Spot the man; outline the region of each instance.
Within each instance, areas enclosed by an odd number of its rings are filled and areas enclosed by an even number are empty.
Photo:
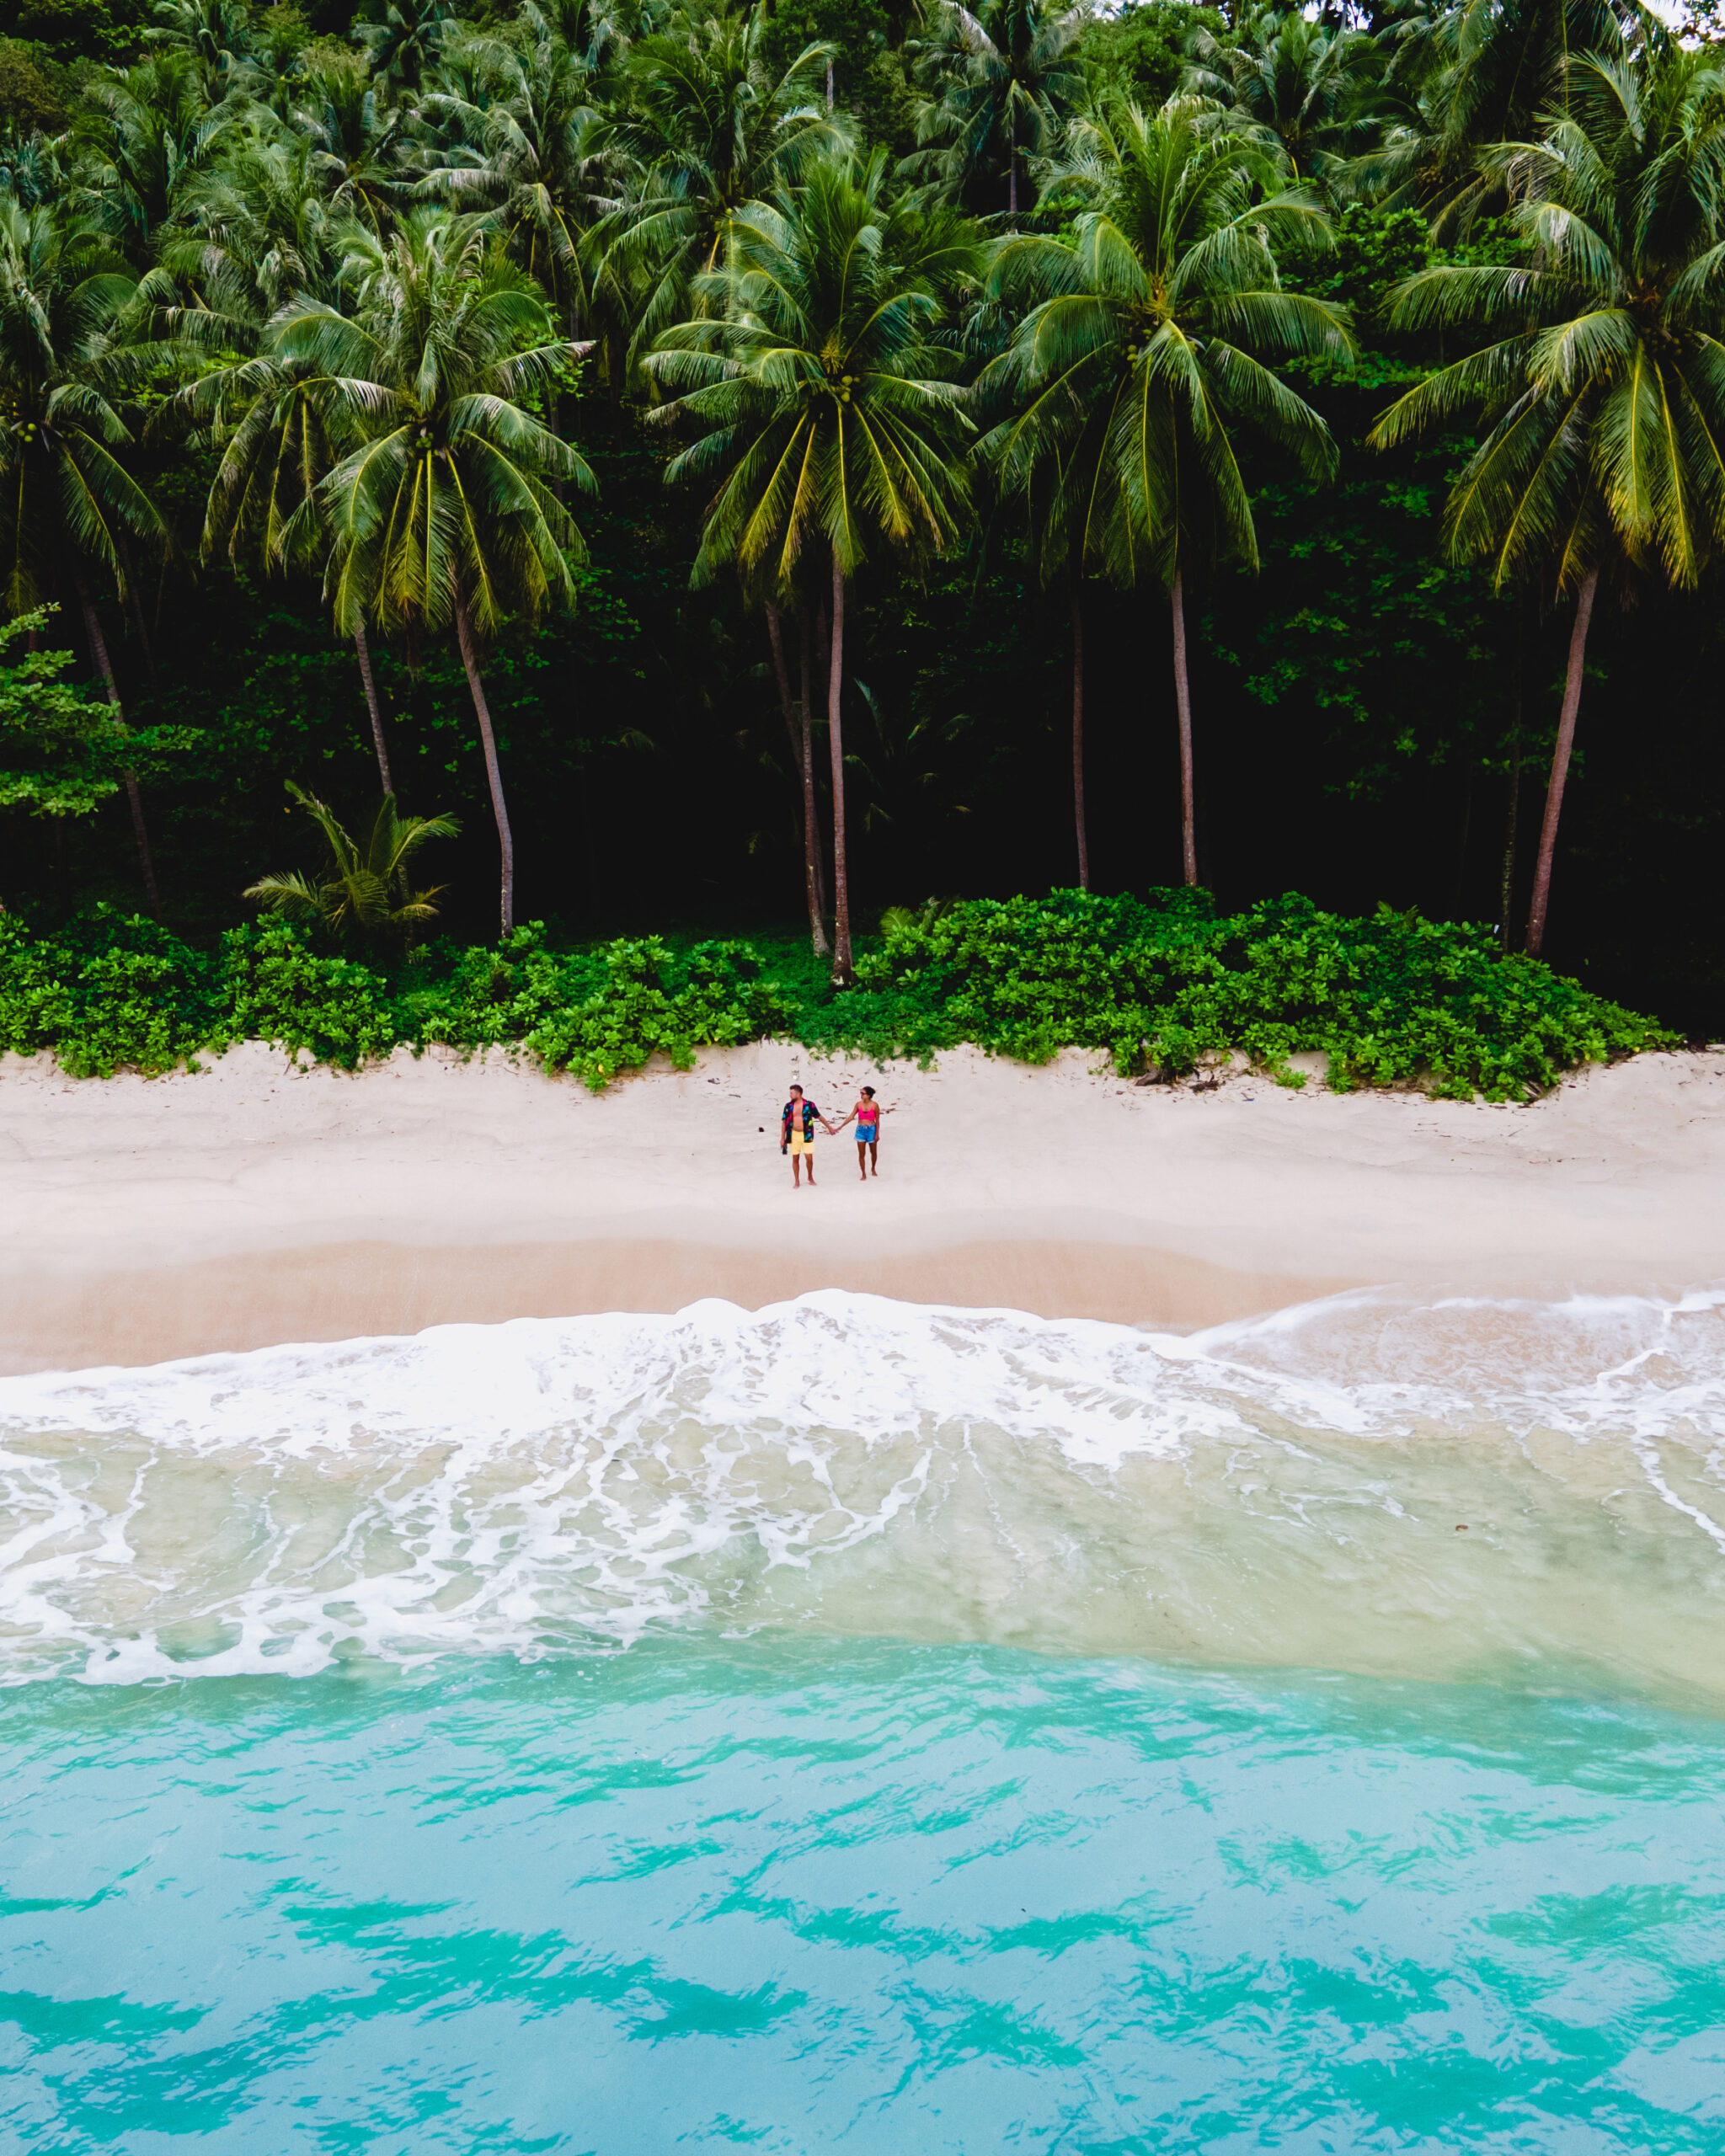
[[[831,1135],[834,1127],[813,1103],[805,1099],[801,1085],[792,1084],[789,1098],[782,1112],[782,1154],[790,1153],[794,1187],[801,1187],[801,1170],[806,1155],[809,1186],[814,1187],[814,1130],[818,1120]]]

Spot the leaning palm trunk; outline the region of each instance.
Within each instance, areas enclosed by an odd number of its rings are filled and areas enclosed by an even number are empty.
[[[1525,947],[1530,956],[1538,957],[1542,950],[1556,842],[1563,794],[1573,746],[1583,675],[1588,632],[1597,588],[1599,569],[1589,569],[1578,594],[1570,643],[1564,694],[1541,832]]]
[[[832,565],[832,615],[828,703],[834,833],[833,851],[835,923],[832,979],[836,985],[848,986],[855,981],[850,919],[845,819],[845,787],[841,712],[846,584],[837,547],[834,547]]]
[[[804,778],[805,826],[813,829],[812,857],[814,873],[816,910],[822,925],[816,954],[830,956],[830,944],[823,925],[830,910],[826,881],[825,847],[821,840],[816,796],[811,669],[813,634],[806,608],[799,608],[798,624],[800,703],[802,729],[801,754]]]
[[[491,800],[499,841],[500,856],[500,931],[505,937],[511,933],[514,924],[514,865],[513,844],[494,735],[477,656],[471,619],[465,598],[457,596],[456,614],[459,646],[481,734]]]
[[[1195,804],[1191,714],[1182,574],[1177,568],[1172,591],[1173,658],[1180,752],[1183,880],[1188,887],[1199,883],[1195,841]]]
[[[375,683],[366,630],[362,621],[355,627],[354,638],[369,712],[380,776],[382,793],[387,798],[394,794],[386,745],[380,703]]]
[[[1084,712],[1084,656],[1083,623],[1081,597],[1075,581],[1071,592],[1073,648],[1072,754],[1074,808],[1080,889],[1088,891],[1090,884],[1086,810],[1083,737]]]
[[[124,574],[125,593],[139,637],[152,695],[159,696],[159,681],[153,651],[153,643],[139,599],[130,548],[122,532],[118,537]]]
[[[777,606],[769,603],[766,611],[782,709],[799,776],[799,819],[803,846],[805,891],[812,947],[817,958],[830,956],[823,921],[819,868],[819,833],[816,818],[812,755],[812,732],[807,705],[806,677],[800,723],[793,717],[789,675],[783,649],[781,615]]]
[[[1500,945],[1506,953],[1510,949],[1519,809],[1524,692],[1525,595],[1517,594],[1514,670],[1509,755],[1509,783],[1500,885]]]
[[[105,685],[109,704],[120,732],[127,731],[121,700],[104,632],[82,568],[74,569],[74,580],[92,651]],[[152,917],[160,914],[160,900],[139,785],[135,772],[128,769],[123,773],[148,908]]]

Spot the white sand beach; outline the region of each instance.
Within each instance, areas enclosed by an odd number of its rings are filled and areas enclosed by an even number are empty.
[[[1033,1070],[960,1050],[927,1072],[766,1046],[707,1054],[692,1073],[652,1070],[597,1096],[496,1053],[468,1062],[437,1052],[348,1075],[248,1044],[195,1075],[74,1081],[43,1058],[0,1065],[0,1371],[143,1363],[219,1349],[411,1331],[435,1323],[612,1309],[668,1310],[714,1295],[752,1306],[825,1285],[931,1301],[1191,1327],[1369,1283],[1502,1293],[1679,1288],[1725,1274],[1725,1054],[1662,1054],[1583,1073],[1526,1107],[1433,1102],[1420,1096],[1294,1091],[1240,1071],[1210,1091],[1124,1084],[1079,1051]],[[818,1187],[796,1191],[777,1145],[777,1108],[795,1077],[836,1122],[866,1081],[886,1102],[879,1180],[859,1186],[852,1139],[820,1138]]]

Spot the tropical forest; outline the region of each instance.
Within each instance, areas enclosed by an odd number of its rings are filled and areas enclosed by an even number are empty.
[[[1725,536],[1725,67],[1705,7],[1677,22],[1620,0],[1396,0],[1297,9],[1052,0],[5,0],[0,21],[0,1049],[54,1051],[75,1074],[164,1070],[243,1036],[351,1065],[400,1045],[508,1043],[599,1086],[654,1054],[772,1035],[922,1058],[962,1039],[1035,1060],[1077,1043],[1152,1079],[1239,1049],[1291,1085],[1300,1050],[1327,1051],[1332,1080],[1525,1099],[1573,1065],[1725,1030],[1716,905],[1725,781],[1718,543]]]

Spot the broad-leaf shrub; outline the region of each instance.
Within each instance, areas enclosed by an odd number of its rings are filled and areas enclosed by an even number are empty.
[[[351,1070],[369,1058],[386,1056],[402,1038],[382,979],[361,964],[317,953],[288,923],[270,920],[228,931],[222,938],[224,956],[222,1044],[239,1038],[256,1038],[286,1048],[296,1061],[301,1053]]]
[[[1443,1096],[1517,1100],[1550,1086],[1565,1068],[1672,1042],[1656,1023],[1594,995],[1536,960],[1501,955],[1489,931],[1464,923],[1431,923],[1386,907],[1364,921],[1326,915],[1303,897],[1290,896],[1215,921],[1202,893],[1152,892],[1146,902],[1065,891],[1041,899],[962,902],[925,927],[900,922],[859,968],[859,990],[809,1015],[823,1043],[887,1054],[927,1054],[965,1040],[1030,1061],[1044,1060],[1066,1046],[1108,1049],[1123,1075],[1158,1066],[1178,1075],[1208,1054],[1241,1049],[1287,1084],[1303,1083],[1285,1059],[1300,1050],[1326,1053],[1332,1086],[1418,1085]]]
[[[71,1073],[167,1070],[200,1047],[257,1037],[348,1068],[403,1043],[517,1047],[552,1070],[570,1070],[596,1091],[660,1050],[686,1068],[699,1047],[793,1035],[811,1047],[923,1057],[964,1042],[1033,1062],[1071,1046],[1108,1051],[1120,1072],[1190,1070],[1205,1054],[1242,1049],[1286,1084],[1303,1083],[1287,1064],[1295,1052],[1322,1051],[1335,1086],[1416,1085],[1455,1097],[1525,1098],[1579,1063],[1671,1043],[1668,1032],[1523,957],[1503,958],[1486,930],[1381,910],[1369,920],[1341,919],[1291,896],[1217,921],[1204,894],[1182,890],[1113,899],[1073,892],[894,913],[851,992],[814,994],[791,967],[775,982],[747,944],[628,939],[574,952],[553,952],[537,923],[519,929],[495,949],[435,946],[390,977],[318,949],[304,932],[276,921],[230,931],[216,956],[199,953],[153,924],[99,912],[52,937],[35,937],[15,919],[0,915],[0,1048],[53,1051]]]
[[[656,1049],[668,1053],[676,1068],[687,1069],[701,1044],[734,1045],[784,1030],[790,1013],[761,979],[761,962],[747,946],[732,942],[697,944],[679,961],[661,938],[613,942],[602,953],[603,976],[581,1001],[571,1000],[541,1020],[525,1037],[524,1046],[550,1070],[571,1069],[595,1090],[601,1090],[622,1070],[639,1068]]]
[[[211,962],[153,923],[101,910],[57,937],[36,939],[15,916],[0,915],[0,1048],[26,1054],[51,1049],[67,1072],[75,1076],[109,1076],[123,1067],[155,1074],[174,1068],[215,1032],[217,997],[213,992]]]

